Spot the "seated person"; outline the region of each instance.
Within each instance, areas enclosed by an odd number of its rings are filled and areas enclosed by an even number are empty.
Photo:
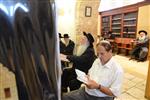
[[[141,61],[145,60],[148,53],[149,39],[147,35],[147,32],[143,30],[142,30],[137,33],[139,33],[139,37],[135,40],[133,42],[135,43],[135,47],[134,48],[131,52],[131,58],[128,60],[135,59],[139,61]]]
[[[123,77],[123,70],[119,64],[116,61],[113,57],[112,54],[112,50],[111,45],[108,41],[104,40],[97,44],[97,49],[98,57],[94,62],[88,73],[88,75],[84,77],[87,77],[87,82],[83,83],[85,84],[85,87],[82,87],[78,90],[72,91],[63,95],[63,100],[114,100],[114,97],[118,97],[121,92],[121,89]]]
[[[91,67],[95,59],[96,58],[95,53],[93,46],[94,39],[92,35],[92,34],[84,32],[83,31],[83,35],[81,37],[79,44],[77,48],[77,50],[76,54],[72,55],[67,55],[61,54],[60,56],[62,61],[66,61],[74,63],[73,64],[73,65],[71,69],[67,69],[63,70],[62,79],[62,91],[65,92],[66,92],[67,87],[71,88],[70,89],[70,90],[74,90],[80,88],[81,82],[76,79],[77,75],[76,77],[75,69],[78,69],[86,73],[88,72],[88,71]]]
[[[105,40],[110,39],[114,39],[115,37],[114,33],[113,35],[112,32],[113,31],[110,31],[106,32],[102,35],[104,39]]]
[[[108,31],[108,39],[114,39],[115,37],[115,35],[111,32],[113,31]]]

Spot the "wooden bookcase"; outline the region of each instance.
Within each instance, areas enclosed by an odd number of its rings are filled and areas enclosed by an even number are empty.
[[[112,25],[111,23],[111,29],[110,29],[113,33],[113,35],[114,33],[116,37],[120,37],[121,36],[120,32],[121,34],[122,21],[122,14],[118,14],[116,15],[112,15],[112,20],[111,21]]]
[[[102,18],[102,31],[104,32],[108,32],[106,31],[110,30],[110,17],[109,16],[105,16],[103,17]]]
[[[126,6],[119,8],[113,9],[108,11],[104,11],[99,13],[101,16],[101,34],[105,33],[103,32],[112,31],[114,35],[115,34],[116,37],[127,38],[136,38],[137,28],[138,12],[139,7],[146,5],[149,5],[150,4],[150,0],[144,0],[143,2],[139,2],[139,3],[127,6]]]
[[[132,11],[134,12],[129,12],[117,14],[107,15],[109,16],[103,16],[102,14],[102,25],[101,23],[102,27],[101,25],[102,29],[101,32],[103,33],[107,31],[112,31],[115,36],[118,37],[130,38],[134,38],[136,37],[137,21],[137,17],[138,11]]]
[[[128,13],[125,13],[123,16],[123,37],[130,38],[135,38],[136,37],[136,33],[137,19],[137,12],[132,12]]]

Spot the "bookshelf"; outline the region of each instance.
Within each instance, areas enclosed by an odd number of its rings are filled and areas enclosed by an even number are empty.
[[[128,38],[135,38],[136,37],[135,33],[136,35],[136,31],[137,17],[137,12],[133,12],[129,13],[125,13],[123,17],[123,37]]]
[[[111,31],[113,32],[112,35],[113,33],[116,37],[120,37],[121,36],[120,32],[121,34],[121,23],[122,15],[120,14],[116,15],[112,15],[112,20],[111,23],[112,21],[111,27]]]
[[[104,33],[110,31],[114,32],[111,34],[113,34],[117,37],[126,38],[136,38],[137,21],[137,16],[138,12],[137,10],[135,11],[127,12],[123,13],[108,15],[107,16],[105,15],[101,17],[102,22],[101,26],[102,24],[101,28],[102,26],[101,32]]]
[[[102,32],[104,33],[110,30],[110,17],[108,16],[106,16],[102,18]]]

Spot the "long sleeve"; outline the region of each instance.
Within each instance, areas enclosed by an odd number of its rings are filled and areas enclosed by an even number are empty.
[[[80,56],[71,55],[67,56],[67,59],[71,62],[73,62],[73,67],[83,71],[87,73],[88,70],[92,65],[96,57],[94,51],[94,49],[93,48],[89,48]]]

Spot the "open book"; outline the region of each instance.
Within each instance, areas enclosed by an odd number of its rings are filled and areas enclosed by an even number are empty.
[[[77,69],[75,69],[75,71],[77,75],[77,79],[82,82],[85,83],[89,82],[88,81],[86,74],[82,71]]]

